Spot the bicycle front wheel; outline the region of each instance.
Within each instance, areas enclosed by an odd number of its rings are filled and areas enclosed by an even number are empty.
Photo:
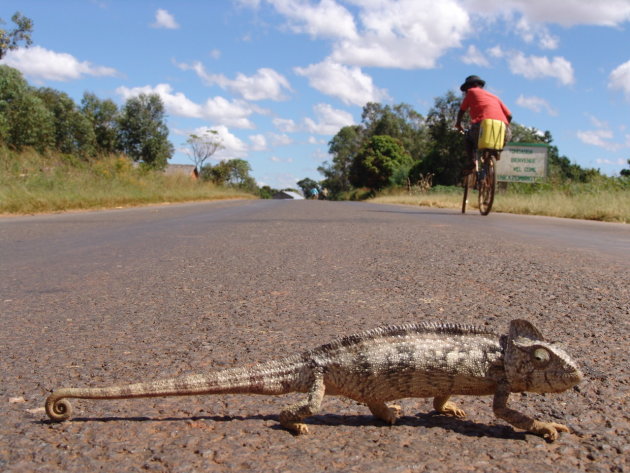
[[[495,158],[489,154],[483,161],[483,178],[479,184],[478,204],[481,215],[488,215],[490,212],[493,204],[496,185],[495,162]]]

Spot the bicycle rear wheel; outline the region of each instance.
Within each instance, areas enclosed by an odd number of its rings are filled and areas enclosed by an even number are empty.
[[[494,156],[487,154],[482,158],[483,174],[483,178],[479,184],[478,204],[481,215],[487,215],[490,213],[493,203],[496,185],[495,162]]]

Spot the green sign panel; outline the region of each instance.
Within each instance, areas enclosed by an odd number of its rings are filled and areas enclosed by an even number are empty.
[[[533,183],[545,178],[547,175],[547,159],[548,147],[544,144],[509,143],[504,149],[501,154],[501,158],[497,163],[497,180],[500,182],[524,182]]]

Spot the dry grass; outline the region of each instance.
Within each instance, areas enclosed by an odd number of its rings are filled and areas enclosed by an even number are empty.
[[[542,215],[567,218],[584,219],[613,222],[630,223],[630,188],[626,186],[595,186],[573,184],[570,189],[564,188],[555,189],[546,187],[536,192],[520,192],[510,191],[497,193],[492,211],[521,214]],[[430,192],[422,194],[411,194],[405,191],[376,196],[371,202],[394,204],[415,205],[431,207],[461,209],[463,193],[461,188],[453,188],[434,188]],[[472,192],[469,196],[469,207],[472,211],[477,208],[477,192]]]
[[[43,156],[31,151],[17,153],[0,148],[0,214],[26,214],[81,209],[93,209],[135,206],[156,203],[243,198],[256,198],[251,194],[229,188],[218,187],[210,183],[196,181],[186,176],[168,176],[161,172],[136,168],[124,157],[114,156],[90,163],[78,162],[71,157]]]

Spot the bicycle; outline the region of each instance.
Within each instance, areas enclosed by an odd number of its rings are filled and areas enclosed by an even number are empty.
[[[473,188],[478,191],[478,204],[481,215],[485,216],[489,214],[493,204],[496,187],[496,161],[500,156],[500,150],[492,149],[475,150],[475,167],[473,171],[464,177],[463,181],[464,191],[462,206],[462,213],[465,213],[468,199],[468,194],[469,188]]]

